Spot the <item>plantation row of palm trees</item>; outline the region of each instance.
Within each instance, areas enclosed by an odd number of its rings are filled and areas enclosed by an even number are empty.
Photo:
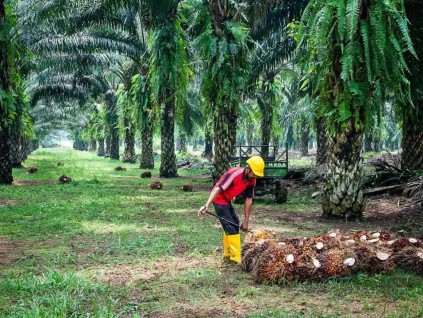
[[[153,138],[157,126],[160,134],[161,150],[160,177],[176,177],[175,133],[182,142],[194,134],[203,133],[208,152],[214,142],[213,175],[214,180],[229,167],[229,161],[242,126],[250,141],[255,121],[260,121],[261,144],[279,144],[282,133],[289,134],[289,130],[280,127],[294,121],[303,135],[303,147],[306,147],[310,129],[314,129],[318,145],[316,163],[326,165],[326,184],[323,194],[323,208],[326,215],[360,215],[363,209],[363,195],[361,190],[363,138],[375,132],[388,111],[396,115],[388,117],[402,128],[403,166],[412,169],[423,169],[423,106],[421,68],[423,30],[420,19],[423,9],[421,1],[357,0],[261,0],[93,0],[12,1],[7,3],[0,0],[0,33],[8,36],[0,36],[0,139],[0,184],[12,183],[10,156],[11,139],[18,134],[29,140],[35,131],[40,135],[63,126],[71,128],[76,138],[97,146],[98,154],[119,159],[119,133],[125,137],[124,162],[135,161],[135,135],[139,134],[142,144],[140,168],[154,167]]]

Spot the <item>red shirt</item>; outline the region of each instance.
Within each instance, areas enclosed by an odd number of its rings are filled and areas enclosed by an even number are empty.
[[[221,205],[226,205],[230,204],[231,200],[246,190],[246,196],[250,198],[254,197],[254,188],[256,183],[255,179],[248,180],[245,172],[246,168],[242,167],[236,167],[230,169],[222,175],[222,176],[216,184],[215,187],[220,187],[221,190],[216,197],[213,202],[213,203]]]

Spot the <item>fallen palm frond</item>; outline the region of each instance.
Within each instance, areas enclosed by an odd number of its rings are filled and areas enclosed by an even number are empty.
[[[412,182],[408,183],[405,188],[404,193],[407,196],[411,197],[415,202],[420,204],[423,205],[423,177],[420,177],[419,180]]]

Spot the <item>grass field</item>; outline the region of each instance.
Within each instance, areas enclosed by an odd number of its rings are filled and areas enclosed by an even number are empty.
[[[196,211],[207,199],[212,181],[198,171],[180,170],[180,178],[160,180],[164,183],[164,190],[150,190],[151,179],[140,179],[141,170],[137,166],[97,157],[93,154],[66,149],[38,149],[23,165],[38,167],[38,173],[28,174],[25,169],[14,169],[15,184],[11,186],[0,186],[0,317],[285,317],[423,317],[423,278],[410,273],[396,272],[391,275],[359,275],[316,283],[293,284],[274,286],[256,283],[251,275],[221,259],[221,230],[216,220],[208,216],[197,218]],[[334,224],[300,221],[319,213],[319,203],[309,199],[310,189],[291,191],[288,204],[277,205],[270,199],[260,199],[255,202],[250,223],[251,228],[270,229],[284,236],[301,236],[321,233],[332,228]],[[71,184],[59,184],[58,179],[62,173],[72,177]],[[193,184],[194,192],[183,192],[180,187],[185,184]],[[119,165],[126,167],[128,171],[113,171]],[[158,169],[154,169],[153,177],[158,175]],[[65,166],[56,166],[60,160]],[[351,224],[356,229],[361,224]],[[237,211],[242,214],[241,205]]]

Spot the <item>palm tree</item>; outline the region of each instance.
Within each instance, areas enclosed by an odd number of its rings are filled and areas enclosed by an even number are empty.
[[[410,103],[404,106],[402,114],[403,128],[402,151],[402,164],[404,168],[413,169],[423,169],[423,80],[423,69],[422,65],[423,53],[423,22],[421,18],[423,11],[423,7],[421,1],[410,0],[406,0],[405,5],[407,16],[410,22],[410,33],[416,52],[418,59],[416,59],[412,56],[409,57],[409,63],[411,71],[410,79],[413,104],[414,106],[410,107]]]
[[[125,30],[132,26],[136,27],[135,30],[139,30],[138,35],[143,37],[146,29],[149,34],[148,48],[149,54],[149,81],[151,86],[152,100],[161,116],[161,158],[160,177],[173,177],[177,175],[174,145],[174,123],[176,107],[183,107],[186,99],[186,91],[190,75],[188,64],[187,46],[186,37],[181,26],[181,17],[178,11],[180,0],[167,0],[163,1],[147,0],[106,0],[90,3],[90,9],[86,8],[84,15],[85,22],[94,20],[102,21],[107,25],[122,25],[122,29]],[[109,19],[111,12],[125,12],[138,18],[127,21],[137,21],[126,24],[117,19],[113,20]],[[133,58],[139,60],[141,54]]]
[[[272,132],[275,126],[273,125],[274,121],[275,109],[280,105],[276,97],[280,91],[280,87],[274,85],[276,76],[283,70],[288,67],[288,63],[293,59],[293,53],[295,49],[295,41],[289,34],[288,24],[294,20],[298,20],[308,1],[304,0],[298,1],[287,0],[279,3],[260,19],[254,19],[251,30],[251,36],[256,43],[253,54],[252,67],[249,80],[251,84],[256,84],[261,76],[261,86],[257,87],[257,100],[259,104],[262,115],[261,127],[262,145],[269,145]],[[267,155],[268,147],[262,149],[263,154]],[[279,144],[277,139],[274,144]]]
[[[245,15],[246,3],[239,1],[219,0],[215,1],[207,0],[194,0],[192,3],[194,15],[193,19],[194,23],[195,44],[201,57],[204,62],[202,74],[202,91],[207,107],[211,109],[213,116],[214,144],[213,171],[212,175],[215,180],[229,167],[230,156],[233,152],[235,143],[238,104],[248,77],[248,40],[249,30],[246,24]]]
[[[153,141],[153,135],[156,124],[156,118],[157,120],[156,112],[153,111],[153,104],[151,98],[151,87],[148,74],[145,69],[139,74],[135,75],[132,79],[131,93],[134,103],[138,105],[135,116],[139,119],[140,128],[142,140],[141,148],[140,169],[154,169]]]
[[[186,97],[189,80],[191,76],[191,72],[189,68],[187,46],[187,39],[181,25],[181,19],[178,13],[178,6],[180,1],[168,1],[159,2],[154,1],[150,8],[152,33],[149,42],[149,47],[151,55],[151,62],[149,71],[151,78],[152,97],[155,104],[160,107],[161,143],[161,156],[160,177],[173,177],[177,176],[176,160],[174,144],[174,133],[176,108],[179,107],[183,108],[186,102]]]
[[[10,184],[13,182],[12,169],[12,164],[10,159],[12,136],[13,132],[20,133],[20,123],[23,117],[26,113],[26,97],[21,76],[22,66],[26,62],[27,54],[26,49],[22,44],[17,31],[16,19],[13,15],[13,10],[6,10],[10,8],[6,5],[5,1],[1,0],[0,5],[0,43],[0,142],[0,184]],[[7,17],[6,13],[12,13]],[[11,128],[15,128],[14,132]]]
[[[329,156],[327,163],[326,183],[323,192],[323,213],[329,216],[360,216],[363,209],[363,194],[360,187],[362,178],[362,164],[361,153],[364,130],[369,123],[369,116],[381,112],[382,106],[388,92],[392,92],[404,102],[409,98],[408,83],[406,76],[407,68],[402,48],[415,53],[408,32],[403,0],[395,2],[370,0],[359,1],[351,0],[334,1],[312,0],[303,14],[299,46],[307,48],[308,58],[305,66],[308,76],[306,81],[310,81],[317,100],[317,116],[327,116],[326,125],[332,133],[329,137]]]
[[[1,36],[0,41],[0,91],[2,95],[6,94],[7,99],[2,98],[0,106],[0,141],[1,139],[0,148],[0,184],[10,184],[13,182],[12,171],[12,166],[9,159],[11,142],[10,135],[9,120],[5,120],[11,117],[11,107],[13,104],[13,99],[10,90],[10,70],[9,59],[10,39]],[[0,32],[3,34],[7,34],[5,30],[8,28],[10,23],[7,18],[4,0],[0,0]]]

